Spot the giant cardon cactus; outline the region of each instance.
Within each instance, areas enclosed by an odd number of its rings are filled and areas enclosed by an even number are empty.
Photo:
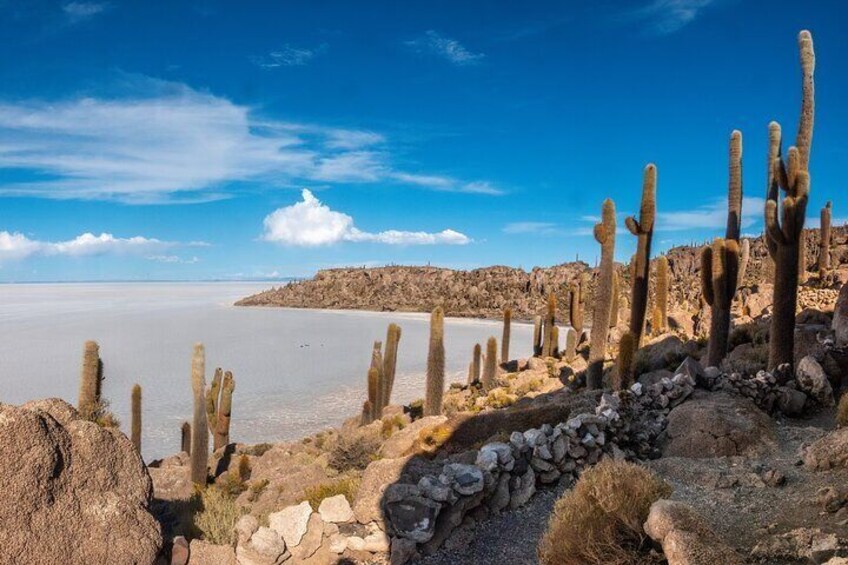
[[[590,344],[589,363],[586,374],[586,385],[588,389],[597,389],[601,387],[606,353],[608,333],[608,324],[612,303],[613,269],[616,223],[614,202],[610,199],[606,199],[602,207],[602,221],[595,225],[594,232],[595,239],[601,246],[601,260],[599,268],[599,275],[594,300],[593,327],[591,333]]]
[[[648,297],[651,247],[656,210],[656,198],[657,170],[655,164],[649,164],[644,168],[642,195],[639,216],[638,220],[633,216],[625,218],[625,223],[628,229],[637,239],[637,248],[633,265],[631,285],[631,306],[630,331],[633,335],[638,349],[644,328]]]

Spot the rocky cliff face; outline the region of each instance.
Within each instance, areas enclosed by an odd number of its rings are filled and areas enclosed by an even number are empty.
[[[242,306],[276,306],[302,308],[429,312],[437,305],[442,305],[447,316],[464,317],[501,318],[505,307],[512,307],[514,319],[530,319],[545,308],[547,293],[556,292],[559,312],[568,313],[568,285],[586,270],[591,274],[586,302],[586,318],[590,320],[596,279],[595,270],[583,262],[572,262],[545,268],[537,267],[528,272],[518,268],[496,266],[467,271],[428,267],[341,268],[319,271],[313,279],[291,283],[240,300],[236,304]],[[667,251],[670,269],[670,302],[673,310],[694,313],[700,309],[700,246],[679,246]],[[762,238],[752,238],[751,243],[751,258],[740,295],[746,297],[769,289],[773,267]],[[832,262],[834,269],[848,262],[848,228],[833,228]],[[629,312],[630,278],[628,266],[617,264],[621,285],[619,305],[624,323]],[[811,272],[816,270],[819,246],[819,230],[806,230],[805,235],[807,267]]]

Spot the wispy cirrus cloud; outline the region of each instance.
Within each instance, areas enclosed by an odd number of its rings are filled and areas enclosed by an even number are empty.
[[[342,242],[369,242],[393,245],[433,245],[437,244],[464,245],[472,242],[467,236],[454,230],[447,229],[434,233],[419,231],[388,230],[375,233],[366,232],[355,227],[353,218],[342,212],[335,211],[319,201],[309,190],[303,189],[302,200],[292,205],[277,209],[265,218],[262,240],[292,246],[313,247],[330,245]]]
[[[190,246],[203,245],[203,241],[184,244],[140,236],[124,238],[116,237],[109,233],[103,233],[96,235],[87,232],[69,240],[53,242],[30,239],[26,235],[16,232],[0,231],[0,262],[21,260],[34,256],[58,256],[81,257],[111,254],[120,255],[138,255],[143,256],[180,246]],[[162,255],[151,255],[148,259],[157,260]]]
[[[315,48],[298,47],[287,44],[280,49],[272,51],[266,55],[251,58],[252,62],[261,68],[272,69],[282,67],[296,67],[305,66],[312,62],[316,57],[325,52],[328,48],[327,44],[323,43]]]
[[[691,229],[724,229],[727,221],[727,198],[720,198],[703,206],[691,210],[664,212],[660,210],[657,214],[655,230],[660,231],[679,231]],[[764,211],[765,200],[761,197],[746,196],[743,200],[741,223],[742,229],[748,229],[762,219]]]
[[[13,180],[0,186],[0,195],[71,199],[115,200],[133,204],[202,202],[230,197],[233,184],[244,183],[274,187],[308,181],[330,183],[392,183],[443,191],[495,194],[501,192],[488,181],[463,179],[399,169],[393,162],[390,142],[381,134],[368,131],[264,119],[253,109],[184,85],[144,78],[132,90],[137,94],[123,98],[82,98],[60,101],[0,102],[0,167],[14,172]]]
[[[635,22],[643,26],[648,33],[659,35],[667,35],[675,33],[697,19],[708,6],[714,4],[716,0],[654,0],[648,4],[626,13],[621,16],[622,21]]]
[[[110,5],[105,2],[95,2],[73,1],[62,4],[62,10],[70,22],[74,23],[89,19],[105,11]]]
[[[442,58],[455,65],[460,66],[466,66],[478,64],[485,58],[485,54],[472,52],[458,41],[447,37],[433,30],[428,30],[421,36],[415,39],[406,41],[405,45],[420,53],[433,55]]]
[[[555,223],[527,221],[528,222],[517,222],[506,224],[502,229],[503,233],[510,234],[526,234],[549,235],[556,235],[566,233],[563,229]]]

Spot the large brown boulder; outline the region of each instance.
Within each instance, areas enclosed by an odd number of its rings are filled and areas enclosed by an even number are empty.
[[[152,482],[138,453],[122,432],[80,419],[73,407],[58,399],[49,399],[19,406],[0,405],[0,548],[0,563],[53,564],[149,564],[154,562],[162,546],[160,526],[148,510],[152,494]]]
[[[698,458],[763,454],[772,450],[775,445],[774,421],[749,400],[720,393],[700,393],[692,400],[678,406],[670,412],[666,440],[663,452],[664,456]]]
[[[704,519],[690,506],[685,503],[664,499],[653,502],[644,528],[645,532],[655,541],[661,544],[669,565],[712,565],[720,563],[726,565],[741,565],[744,560],[718,537]]]
[[[848,428],[842,428],[829,433],[823,437],[815,441],[803,450],[802,457],[805,467],[811,470],[827,470],[835,468],[843,468],[848,467]]]

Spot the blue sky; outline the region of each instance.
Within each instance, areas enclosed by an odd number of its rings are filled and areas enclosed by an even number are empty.
[[[839,1],[679,0],[522,2],[160,2],[0,1],[0,280],[204,279],[310,275],[318,269],[341,265],[430,264],[467,269],[499,263],[527,268],[581,258],[593,263],[599,251],[590,231],[604,197],[613,197],[622,220],[638,208],[643,166],[655,161],[659,172],[656,248],[704,240],[724,231],[728,135],[737,127],[744,135],[745,233],[760,233],[768,121],[778,119],[788,140],[794,137],[801,94],[796,32],[811,29],[816,46],[817,115],[811,162],[811,219],[829,198],[836,218],[848,218],[840,165],[848,161],[848,65],[847,4]],[[629,258],[636,238],[620,232],[616,257]]]

